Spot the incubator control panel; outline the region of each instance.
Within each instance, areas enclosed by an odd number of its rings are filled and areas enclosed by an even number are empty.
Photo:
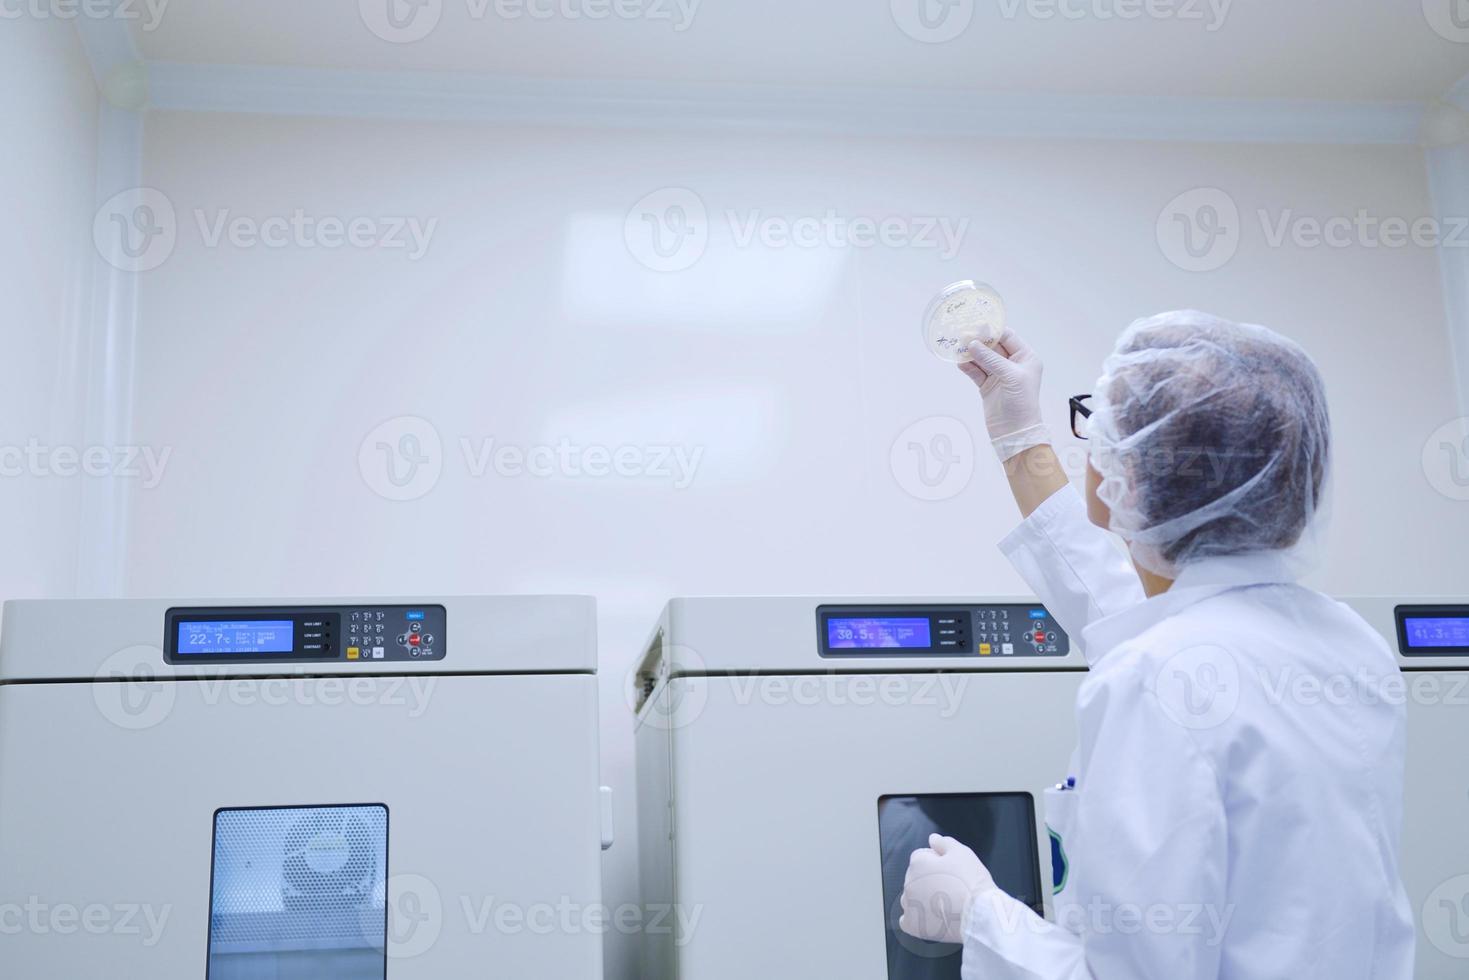
[[[931,606],[885,605],[859,606],[821,606],[817,609],[819,650],[823,657],[878,656],[936,656],[1018,658],[1065,657],[1070,653],[1070,639],[1046,609],[1038,604],[984,604]]]
[[[364,605],[330,606],[171,608],[166,613],[164,650],[166,661],[174,664],[221,663],[253,664],[291,662],[380,664],[393,661],[444,660],[446,653],[446,611],[442,605]]]
[[[1394,609],[1399,651],[1405,657],[1469,656],[1469,605],[1399,605]]]

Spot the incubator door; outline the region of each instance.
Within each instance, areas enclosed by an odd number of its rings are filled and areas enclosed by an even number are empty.
[[[537,910],[592,910],[600,899],[595,677],[590,675],[416,676],[157,681],[128,704],[116,700],[119,683],[32,683],[0,688],[0,902],[31,908],[26,929],[0,939],[5,976],[171,980],[310,977],[314,980],[436,980],[491,977],[600,977],[602,941],[595,929],[540,929]]]

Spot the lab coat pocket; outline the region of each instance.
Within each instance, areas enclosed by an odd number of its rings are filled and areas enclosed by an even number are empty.
[[[1045,819],[1050,845],[1052,872],[1052,887],[1054,918],[1056,922],[1064,925],[1068,920],[1068,909],[1074,904],[1075,889],[1069,888],[1073,877],[1072,855],[1069,849],[1074,843],[1074,828],[1076,811],[1081,793],[1074,789],[1053,789],[1046,789],[1044,799]]]

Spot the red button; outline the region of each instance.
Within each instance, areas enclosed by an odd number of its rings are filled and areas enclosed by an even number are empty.
[[[417,634],[411,634],[408,638],[409,645],[416,646],[420,645],[420,636]]]

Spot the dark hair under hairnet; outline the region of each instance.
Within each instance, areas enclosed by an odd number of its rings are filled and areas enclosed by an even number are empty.
[[[1299,345],[1261,326],[1234,323],[1194,311],[1179,311],[1136,321],[1121,335],[1096,387],[1091,429],[1093,464],[1103,478],[1097,496],[1111,508],[1111,527],[1128,541],[1135,559],[1148,570],[1167,575],[1204,558],[1297,550],[1308,543],[1327,491],[1330,458],[1330,425],[1323,383],[1314,363]]]

